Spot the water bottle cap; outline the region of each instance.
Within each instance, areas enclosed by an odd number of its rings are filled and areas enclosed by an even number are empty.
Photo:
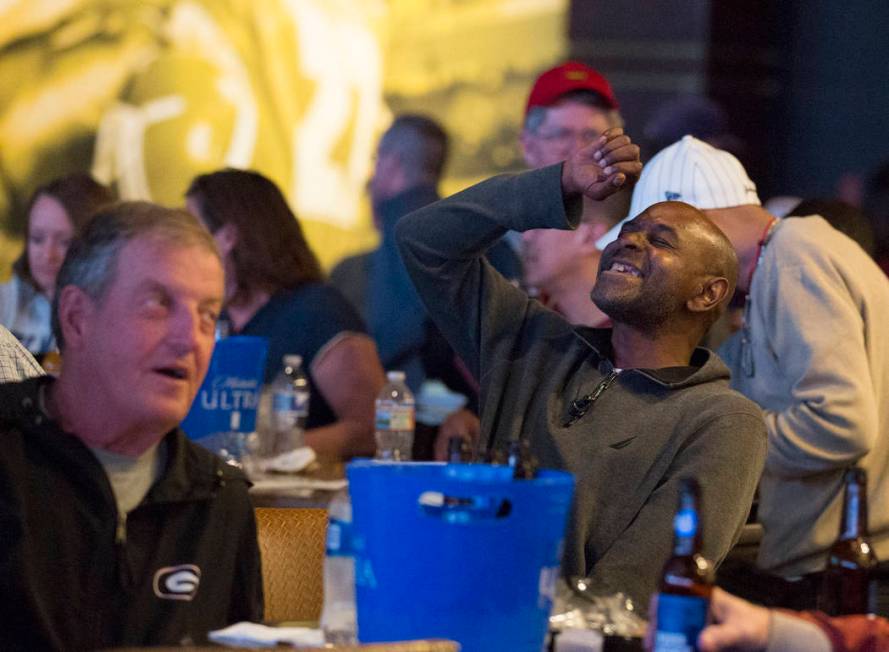
[[[387,372],[387,379],[391,382],[403,382],[405,379],[405,372],[401,371],[394,370]]]
[[[288,354],[283,356],[284,365],[292,367],[297,367],[301,366],[302,362],[302,356],[295,354]]]

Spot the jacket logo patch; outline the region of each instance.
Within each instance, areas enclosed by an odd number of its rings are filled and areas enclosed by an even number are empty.
[[[630,444],[636,437],[634,436],[627,439],[611,444],[610,443],[610,448],[618,450],[624,448]]]
[[[160,568],[154,575],[153,586],[154,593],[158,598],[172,600],[192,601],[197,592],[202,572],[198,566],[191,564],[180,565]]]

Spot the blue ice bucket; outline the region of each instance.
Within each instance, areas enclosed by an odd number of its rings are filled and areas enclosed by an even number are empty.
[[[542,470],[534,480],[515,480],[509,467],[478,464],[380,463],[359,460],[346,467],[353,509],[353,543],[356,562],[356,595],[359,639],[361,643],[410,639],[443,638],[459,641],[464,652],[501,650],[538,652],[542,648],[559,570],[563,539],[575,482],[570,473]]]

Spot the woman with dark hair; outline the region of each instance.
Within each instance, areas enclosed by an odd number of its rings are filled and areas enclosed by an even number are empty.
[[[0,320],[38,359],[56,347],[51,330],[51,308],[57,276],[71,241],[97,210],[114,201],[113,193],[86,173],[77,173],[56,179],[36,189],[28,204],[25,248],[13,265],[13,274],[10,281],[0,286]]]
[[[373,340],[367,335],[361,319],[339,292],[325,283],[321,268],[284,196],[273,182],[256,172],[228,169],[195,177],[186,194],[187,207],[213,235],[222,256],[225,272],[225,311],[232,333],[267,337],[269,345],[265,382],[272,382],[286,354],[301,354],[312,391],[305,440],[317,453],[345,457],[372,454],[375,448],[373,431],[374,401],[385,380]]]

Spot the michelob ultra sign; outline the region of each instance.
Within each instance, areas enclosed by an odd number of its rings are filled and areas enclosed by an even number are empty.
[[[215,433],[236,430],[240,432],[253,432],[256,428],[256,418],[266,362],[268,344],[266,338],[251,336],[233,336],[219,340],[216,344],[207,375],[181,428],[192,439],[198,439]]]

